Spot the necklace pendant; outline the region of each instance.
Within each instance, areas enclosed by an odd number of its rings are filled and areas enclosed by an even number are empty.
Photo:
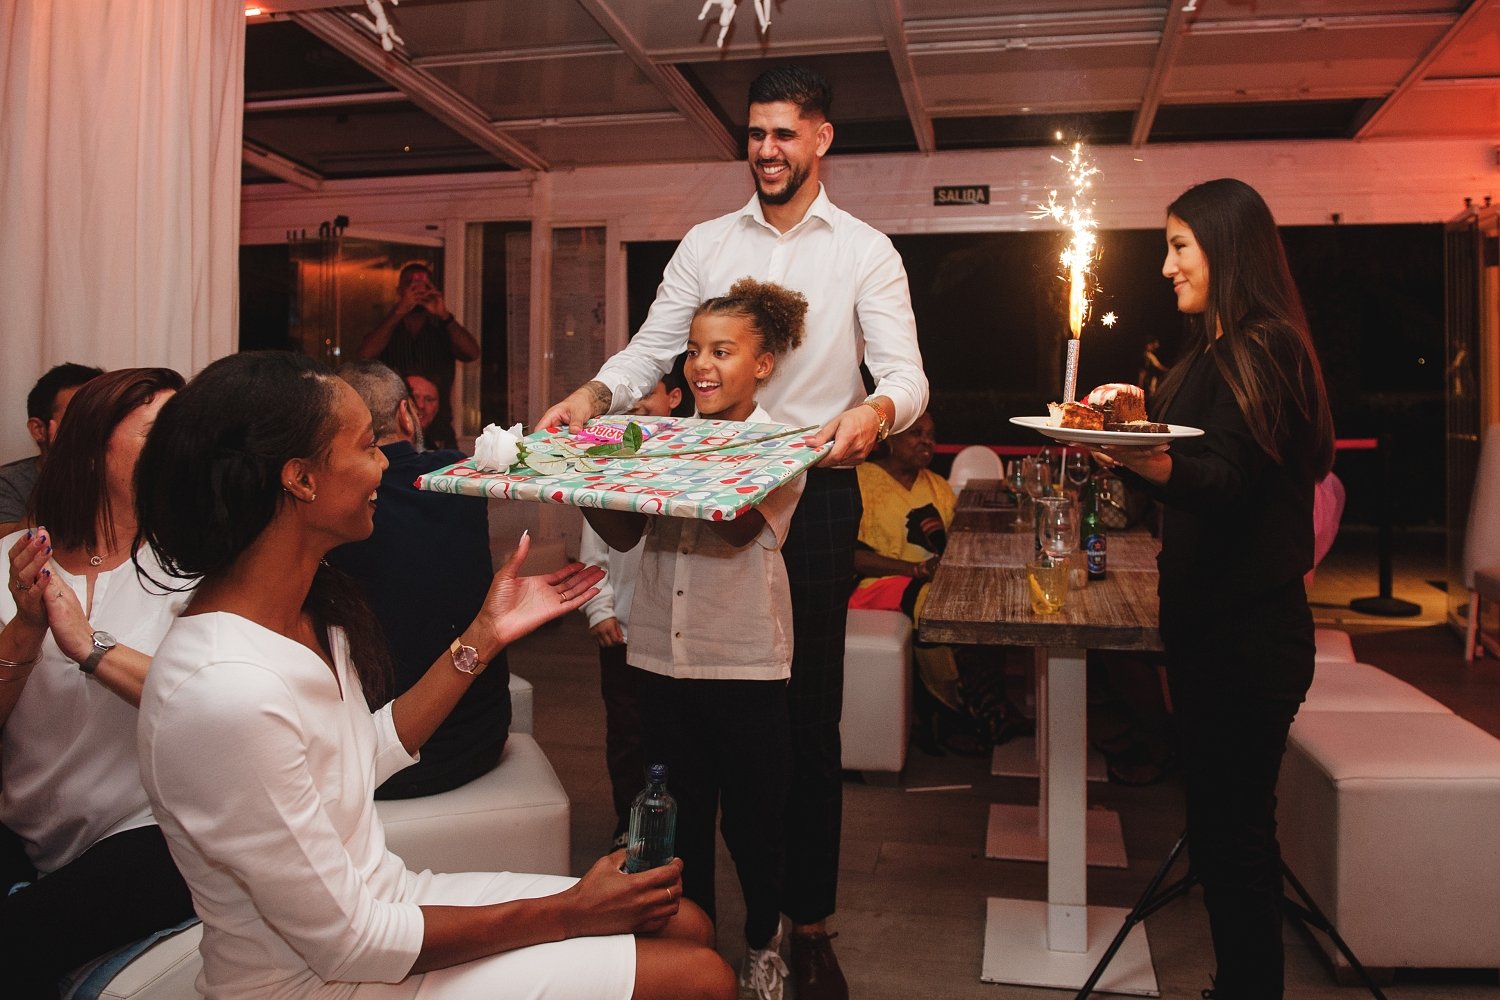
[[[103,555],[93,554],[89,558],[90,565],[97,567],[103,562]]]

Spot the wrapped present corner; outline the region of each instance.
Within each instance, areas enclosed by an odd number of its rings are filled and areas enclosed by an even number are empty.
[[[685,418],[638,419],[633,422],[651,426],[633,455],[598,447],[597,442],[620,441],[631,417],[605,417],[590,421],[578,437],[552,430],[535,431],[523,440],[535,468],[522,465],[505,472],[484,472],[470,459],[419,477],[417,487],[429,491],[709,520],[731,520],[763,501],[772,491],[798,476],[822,457],[831,445],[813,449],[805,440],[817,428],[794,428],[779,424]]]

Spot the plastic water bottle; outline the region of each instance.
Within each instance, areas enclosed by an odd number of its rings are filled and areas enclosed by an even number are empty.
[[[647,786],[633,799],[630,815],[627,856],[624,868],[626,872],[637,873],[667,864],[674,856],[675,823],[678,805],[666,788],[667,768],[665,764],[652,764],[646,768]]]

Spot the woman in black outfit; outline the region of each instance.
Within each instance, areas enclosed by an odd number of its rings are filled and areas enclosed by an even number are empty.
[[[1163,504],[1159,586],[1161,630],[1167,652],[1169,683],[1180,733],[1192,870],[1203,884],[1217,963],[1214,988],[1203,993],[1218,1000],[1274,1000],[1283,996],[1282,878],[1275,824],[1275,787],[1290,725],[1313,677],[1314,627],[1301,578],[1313,563],[1313,493],[1333,461],[1334,433],[1318,362],[1272,215],[1256,191],[1236,179],[1219,179],[1190,188],[1168,208],[1164,268],[1191,329],[1183,354],[1148,405],[1153,420],[1201,427],[1205,435],[1176,441],[1169,449],[1106,448],[1105,464],[1116,464]]]

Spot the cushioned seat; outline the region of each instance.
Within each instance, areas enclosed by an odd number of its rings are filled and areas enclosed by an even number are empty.
[[[1313,682],[1299,711],[1299,719],[1303,713],[1333,711],[1450,713],[1447,707],[1410,684],[1376,667],[1367,664],[1337,661],[1324,661],[1316,664]]]
[[[1285,859],[1363,963],[1370,967],[1494,968],[1500,965],[1500,748],[1500,741],[1450,712],[1312,712],[1299,717],[1292,730],[1278,788],[1279,837]],[[1320,935],[1320,943],[1340,968],[1344,961]]]
[[[841,731],[843,768],[877,774],[897,776],[905,764],[910,726],[911,664],[911,620],[899,611],[849,609],[846,634],[845,669]]]
[[[100,1000],[200,1000],[195,983],[202,966],[198,948],[202,935],[202,924],[195,924],[180,933],[159,941],[115,975],[99,994]]]
[[[431,869],[438,872],[509,871],[568,874],[570,866],[570,804],[566,793],[536,740],[525,733],[511,733],[499,764],[492,771],[454,790],[421,798],[377,801],[377,810],[385,827],[388,847],[414,870]]]
[[[540,747],[529,734],[512,730],[500,763],[492,771],[455,790],[422,798],[376,802],[390,848],[414,870],[455,871],[513,871],[568,874],[570,865],[570,805],[567,795]],[[117,974],[100,995],[111,1000],[198,1000],[194,982],[202,964],[196,947],[201,939],[201,924],[154,945]],[[530,724],[530,685],[521,680],[525,723]]]
[[[1356,659],[1349,634],[1341,630],[1326,628],[1317,628],[1315,632],[1316,653],[1314,658],[1319,662],[1332,661],[1355,662]]]
[[[533,685],[528,681],[512,673],[509,677],[509,689],[511,701],[511,722],[508,733],[534,735]]]

